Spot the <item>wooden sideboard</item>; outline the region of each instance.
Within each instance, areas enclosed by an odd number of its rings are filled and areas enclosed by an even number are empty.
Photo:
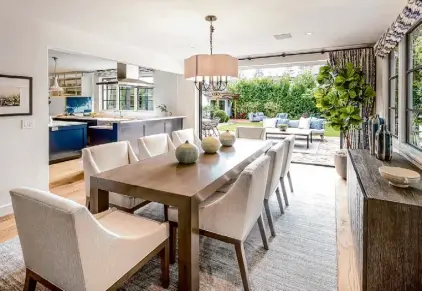
[[[421,170],[416,167],[399,154],[395,154],[390,162],[379,161],[366,150],[350,150],[348,157],[347,184],[348,190],[348,208],[354,245],[355,276],[354,280],[359,290],[366,291],[413,290],[422,290],[422,182],[408,188],[399,188],[390,186],[388,182],[379,175],[379,167],[385,165],[407,168],[417,171],[422,174]]]

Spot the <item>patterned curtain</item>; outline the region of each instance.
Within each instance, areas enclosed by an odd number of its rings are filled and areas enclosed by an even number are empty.
[[[361,68],[365,76],[365,80],[375,91],[376,83],[376,62],[373,48],[360,48],[358,49],[350,49],[341,51],[329,52],[329,62],[332,67],[344,67],[348,63],[352,63],[356,67]],[[375,98],[362,106],[362,116],[364,120],[360,130],[357,130],[351,133],[352,141],[352,148],[362,148],[366,149],[369,148],[368,131],[366,123],[367,118],[372,115],[375,103]],[[341,135],[341,148],[343,144],[343,135]]]
[[[375,55],[378,57],[385,58],[396,47],[403,37],[417,20],[421,17],[422,4],[422,0],[409,0],[407,4],[397,18],[387,30],[381,37],[378,41],[374,47],[375,51]]]

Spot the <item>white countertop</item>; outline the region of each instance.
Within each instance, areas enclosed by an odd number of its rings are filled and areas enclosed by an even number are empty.
[[[107,122],[112,123],[117,122],[115,123],[126,122],[132,122],[147,121],[151,121],[162,120],[171,119],[186,118],[186,116],[173,116],[153,117],[142,117],[134,118],[136,117],[130,118],[125,118],[101,117],[71,116],[61,116],[57,117],[57,116],[54,118],[69,119],[94,120],[100,121],[105,124]]]
[[[56,127],[65,126],[82,125],[86,125],[86,123],[84,122],[80,122],[64,121],[54,121],[48,125],[50,126],[48,127]]]

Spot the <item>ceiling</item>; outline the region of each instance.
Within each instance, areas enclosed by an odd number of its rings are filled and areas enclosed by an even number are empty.
[[[283,0],[215,0],[211,1],[195,0],[84,0],[62,1],[45,0],[33,1],[15,0],[25,2],[25,8],[38,18],[62,25],[85,31],[128,44],[155,50],[181,60],[195,53],[208,53],[209,39],[209,27],[203,18],[208,14],[214,14],[219,18],[215,24],[214,45],[214,53],[229,53],[237,57],[347,46],[359,44],[373,44],[394,20],[403,8],[407,0],[303,0],[299,1]],[[274,39],[273,34],[291,33],[292,38],[278,41]],[[310,36],[304,33],[313,32]]]

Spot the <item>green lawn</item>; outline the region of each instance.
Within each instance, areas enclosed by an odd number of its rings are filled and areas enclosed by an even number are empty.
[[[230,130],[228,131],[235,131],[237,126],[247,126],[262,127],[264,123],[260,122],[239,122],[237,123],[225,124],[217,126],[220,131]],[[330,137],[339,137],[340,135],[339,131],[335,131],[332,127],[327,125],[326,128],[325,132],[325,136]],[[229,123],[231,122],[230,120]]]

